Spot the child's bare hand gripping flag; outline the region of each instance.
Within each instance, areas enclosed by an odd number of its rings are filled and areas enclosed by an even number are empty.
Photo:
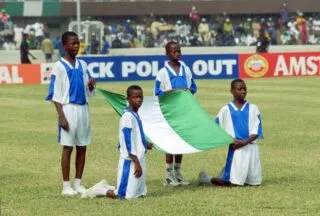
[[[142,121],[144,131],[148,139],[154,144],[156,148],[171,154],[182,154],[199,152],[208,150],[214,148],[224,146],[233,143],[233,139],[221,128],[215,123],[213,118],[202,108],[194,96],[188,91],[179,90],[163,96],[145,96],[142,106],[140,108],[138,113]],[[122,115],[123,110],[126,108],[126,100],[125,96],[100,89],[99,90],[103,96],[119,115]]]

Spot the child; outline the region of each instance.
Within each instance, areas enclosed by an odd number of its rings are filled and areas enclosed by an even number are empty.
[[[49,89],[49,93],[46,99],[54,102],[58,116],[58,135],[58,141],[63,147],[61,160],[61,164],[63,179],[63,186],[62,195],[67,196],[73,196],[78,193],[82,194],[86,189],[81,185],[81,180],[85,163],[86,147],[91,141],[90,120],[89,115],[88,98],[93,96],[96,82],[91,78],[84,61],[76,59],[79,48],[79,40],[77,34],[73,32],[65,32],[62,36],[62,41],[64,48],[66,51],[66,55],[56,62],[53,68]],[[75,175],[74,188],[72,188],[69,181],[70,167],[70,159],[73,148],[73,145],[76,145],[76,171]]]
[[[259,109],[256,105],[248,103],[245,99],[247,92],[247,88],[245,82],[240,79],[236,79],[231,82],[231,92],[234,98],[232,102],[222,108],[216,118],[216,123],[226,130],[234,139],[234,143],[229,146],[229,149],[225,167],[220,178],[213,178],[209,176],[203,171],[200,172],[199,177],[199,183],[202,184],[211,184],[210,183],[221,186],[242,185],[246,184],[251,185],[260,185],[262,181],[261,166],[260,162],[259,147],[256,141],[257,138],[263,138],[262,125]]]
[[[181,53],[181,49],[178,43],[174,42],[170,42],[166,44],[166,54],[169,58],[169,62],[160,70],[156,78],[155,85],[154,94],[157,96],[161,96],[174,90],[182,89],[185,90],[190,90],[192,94],[195,94],[197,90],[197,87],[192,77],[191,71],[187,65],[180,61]],[[189,186],[190,182],[182,176],[180,169],[182,160],[182,155],[178,155],[166,154],[166,168],[167,172],[166,175],[165,184],[172,186],[176,186],[180,184]],[[173,166],[173,157],[175,159],[175,163]]]
[[[141,87],[136,85],[133,85],[127,88],[127,100],[129,104],[128,108],[124,110],[124,112],[120,119],[119,132],[119,146],[120,156],[118,166],[117,189],[106,182],[106,180],[102,180],[94,186],[90,188],[83,194],[82,198],[101,196],[105,196],[110,198],[129,199],[145,196],[147,192],[146,181],[146,171],[145,156],[147,149],[152,149],[152,144],[147,143],[140,118],[138,114],[138,110],[142,104],[143,100],[143,93]]]

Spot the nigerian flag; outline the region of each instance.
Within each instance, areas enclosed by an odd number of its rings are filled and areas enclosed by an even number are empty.
[[[167,153],[174,154],[182,154],[199,152],[227,145],[233,142],[232,137],[227,134],[224,130],[215,123],[213,118],[202,108],[194,96],[189,91],[177,91],[160,97],[154,96],[145,96],[143,103],[138,112],[142,122],[145,134],[156,147]],[[121,115],[127,104],[125,96],[100,89],[99,90],[104,97],[119,115]]]

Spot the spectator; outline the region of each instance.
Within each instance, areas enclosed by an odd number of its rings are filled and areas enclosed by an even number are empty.
[[[54,47],[52,41],[49,37],[48,34],[45,39],[42,41],[41,45],[41,49],[43,52],[45,56],[45,59],[46,63],[52,62],[52,58],[54,51]]]
[[[37,44],[37,48],[39,49],[41,45],[42,41],[44,38],[44,27],[42,23],[38,22],[37,22],[33,24],[33,27],[35,31],[35,36]]]
[[[257,40],[256,47],[256,52],[259,53],[264,53],[268,52],[269,45],[269,41],[265,34],[265,33],[264,29],[260,29],[259,32],[259,36]]]
[[[198,27],[198,31],[201,39],[203,43],[203,45],[208,45],[209,38],[210,36],[209,31],[209,27],[208,23],[207,23],[205,18],[202,18],[201,22]]]
[[[17,49],[19,49],[22,41],[23,29],[20,25],[15,25],[14,30],[14,40],[16,48]]]
[[[27,43],[28,34],[25,34],[24,32],[23,36],[23,40],[20,46],[20,52],[21,64],[31,64],[31,62],[28,56],[30,55],[33,59],[37,59],[30,53],[29,49],[28,42]]]
[[[79,46],[78,55],[81,55],[86,54],[86,44],[84,40],[83,36],[79,36],[79,40],[80,40]]]
[[[108,54],[109,52],[110,44],[109,43],[105,38],[104,36],[103,39],[103,43],[102,48],[100,52],[100,54]]]
[[[198,24],[200,17],[199,12],[197,11],[195,6],[192,6],[192,8],[189,14],[189,18],[191,19],[191,32],[192,34],[197,33]]]
[[[253,36],[256,38],[260,37],[259,36],[259,31],[261,27],[260,25],[260,21],[259,23],[256,17],[254,17],[252,25]]]
[[[91,41],[90,50],[90,54],[98,54],[100,50],[100,43],[97,39],[95,34],[92,34]]]
[[[0,16],[0,20],[1,18],[2,23],[6,24],[10,17],[10,15],[6,13],[6,10],[5,9],[1,9]]]
[[[233,35],[233,26],[229,18],[228,17],[225,21],[224,25],[223,26],[223,30],[224,34],[229,35]]]
[[[65,49],[59,36],[58,38],[57,36],[56,41],[57,41],[56,44],[55,48],[58,49],[60,57],[65,57],[66,53]]]
[[[116,36],[116,37],[112,42],[112,48],[122,48],[122,43],[120,39]]]
[[[283,26],[287,26],[287,25],[289,18],[289,12],[287,6],[287,4],[285,3],[283,3],[282,8],[280,10],[280,15],[282,23]]]
[[[147,28],[144,42],[143,46],[146,47],[154,47],[154,43],[153,36],[151,32],[150,28]]]

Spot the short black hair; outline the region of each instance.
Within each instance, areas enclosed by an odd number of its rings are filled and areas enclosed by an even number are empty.
[[[72,36],[78,37],[78,36],[75,32],[69,31],[67,31],[63,33],[61,38],[62,44],[66,44],[69,37]]]
[[[239,83],[245,83],[245,81],[241,79],[234,79],[231,83],[231,89],[234,89],[236,84]]]
[[[178,43],[174,41],[171,41],[167,43],[165,47],[166,52],[168,52],[169,48],[170,50],[171,45],[180,45]]]
[[[127,90],[127,97],[129,97],[132,91],[135,90],[141,90],[142,92],[142,88],[138,85],[132,85],[128,87]]]

